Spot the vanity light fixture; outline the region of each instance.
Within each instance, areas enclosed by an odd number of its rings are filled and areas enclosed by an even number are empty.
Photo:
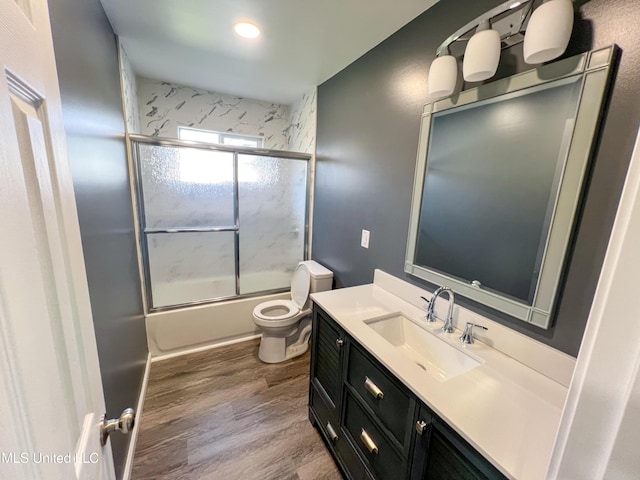
[[[495,75],[500,59],[501,49],[524,42],[524,58],[527,63],[542,63],[555,59],[564,53],[568,44],[573,24],[573,5],[571,0],[523,0],[517,1],[509,0],[481,15],[454,33],[441,44],[436,53],[437,57],[431,64],[428,81],[429,97],[434,100],[452,95],[456,89],[457,75],[457,59],[463,56],[462,65],[464,81],[475,82],[486,80]],[[534,10],[534,5],[541,5]],[[464,52],[460,46],[464,46]]]
[[[252,23],[248,22],[239,22],[234,25],[234,29],[236,33],[242,37],[252,39],[256,38],[260,35],[261,31],[258,26]]]
[[[565,52],[572,32],[574,16],[573,6],[571,0],[551,0],[544,3],[534,11],[527,27],[523,49],[525,63],[531,64],[543,63],[557,58]]]
[[[428,80],[428,89],[430,98],[433,100],[449,96],[454,92],[457,81],[457,60],[449,52],[447,48],[443,53],[434,60],[430,66]]]
[[[484,20],[478,26],[475,33],[468,42],[464,55],[463,66],[463,77],[465,81],[472,82],[476,82],[485,80],[495,75],[500,60],[501,44],[500,34],[495,30],[491,28],[488,20]]]

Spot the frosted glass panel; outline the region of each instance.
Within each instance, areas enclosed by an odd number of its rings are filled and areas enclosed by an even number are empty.
[[[245,155],[239,155],[238,162],[240,237],[240,293],[243,294],[279,288],[289,288],[291,276],[298,263],[304,259],[305,222],[307,179],[307,161]]]
[[[292,274],[299,262],[305,259],[308,160],[265,156],[236,151],[219,151],[214,148],[196,148],[166,141],[160,145],[132,138],[138,176],[137,186],[144,249],[147,295],[151,310],[230,298],[241,295],[289,288]],[[231,134],[219,133],[222,141]]]
[[[433,115],[426,176],[423,189],[415,263],[469,282],[478,281],[485,288],[497,291],[532,305],[562,173],[573,131],[582,81],[578,78],[570,82],[562,81],[532,91],[518,92],[490,101],[450,110]]]
[[[233,153],[191,148],[139,144],[139,161],[144,202],[145,229],[160,229],[189,227],[234,226]]]
[[[147,235],[147,243],[153,305],[154,308],[231,296],[235,295],[235,261],[234,232],[197,233],[185,232],[183,233],[159,233]]]

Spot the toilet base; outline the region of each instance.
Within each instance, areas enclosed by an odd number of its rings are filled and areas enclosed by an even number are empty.
[[[263,331],[258,354],[259,359],[266,363],[279,363],[294,358],[303,354],[308,350],[311,331],[311,318],[304,318],[300,322],[292,331],[289,335],[277,334],[267,331]]]

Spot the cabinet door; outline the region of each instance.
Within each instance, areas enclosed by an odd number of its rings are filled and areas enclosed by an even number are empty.
[[[423,405],[418,421],[425,424],[422,435],[416,432],[416,438],[411,476],[412,480],[501,480],[507,478],[448,426],[438,418],[434,416]]]
[[[313,337],[312,344],[312,363],[311,368],[313,384],[325,395],[331,409],[336,409],[340,401],[342,381],[342,352],[345,341],[345,334],[340,327],[323,312],[316,307],[314,311]]]
[[[320,431],[347,480],[369,480],[368,473],[352,445],[340,427],[340,417],[339,412],[342,392],[344,356],[343,352],[345,348],[346,336],[343,330],[319,308],[315,306],[314,313],[312,341],[311,382],[309,403],[310,407],[310,419]]]

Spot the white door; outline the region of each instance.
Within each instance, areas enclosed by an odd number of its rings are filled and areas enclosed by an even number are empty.
[[[67,161],[60,97],[46,0],[0,0],[0,478],[13,480],[32,479],[44,480],[97,479],[115,479],[110,446],[100,447],[99,424],[105,409],[70,169]]]

